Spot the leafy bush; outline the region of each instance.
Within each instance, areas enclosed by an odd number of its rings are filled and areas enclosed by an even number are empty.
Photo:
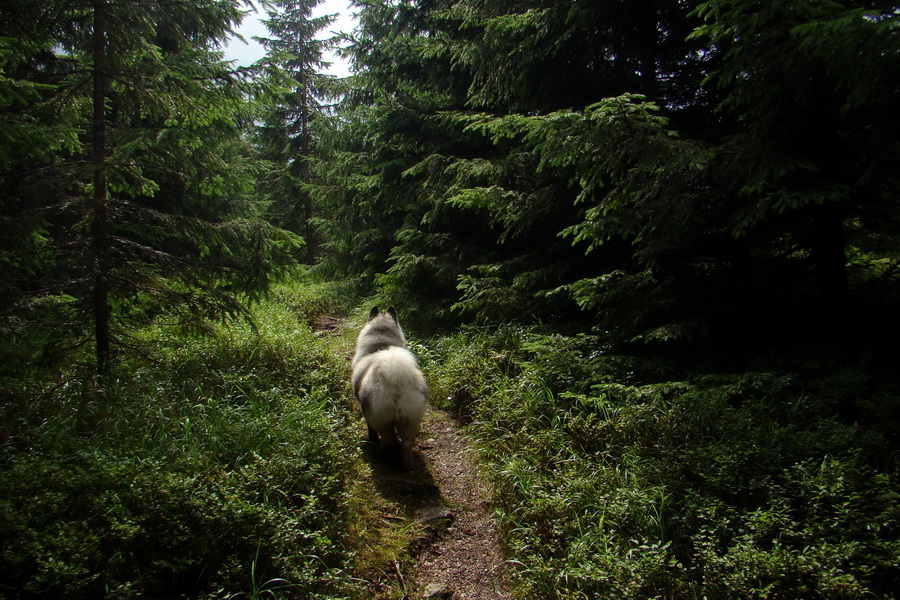
[[[125,598],[134,597],[256,597],[267,591],[284,596],[310,598],[345,597],[355,589],[344,573],[360,541],[349,536],[350,503],[359,458],[345,450],[349,442],[345,364],[295,318],[296,308],[267,303],[256,309],[256,327],[233,323],[213,337],[189,339],[161,330],[142,331],[143,342],[155,344],[152,360],[134,360],[120,371],[129,374],[103,390],[63,372],[60,384],[29,396],[17,391],[4,406],[4,442],[0,474],[0,594],[9,597]]]
[[[900,581],[896,558],[900,553],[900,495],[893,444],[883,433],[893,426],[867,427],[841,417],[837,408],[849,403],[891,405],[890,385],[864,400],[858,398],[865,375],[855,367],[811,373],[755,372],[730,375],[697,375],[678,381],[655,380],[658,368],[641,369],[643,360],[609,355],[596,337],[540,334],[519,329],[512,336],[500,331],[469,332],[431,342],[426,368],[444,397],[456,394],[471,419],[485,468],[494,482],[497,511],[522,597],[561,598],[607,597],[612,598],[823,598],[894,597]],[[842,379],[858,385],[835,385]]]
[[[461,414],[470,414],[474,404],[482,398],[496,393],[495,384],[505,379],[514,366],[512,354],[518,351],[518,347],[523,331],[522,327],[508,326],[489,332],[483,329],[465,329],[456,334],[439,337],[422,344],[410,341],[409,346],[418,359],[429,385],[431,401],[442,408],[456,411]]]
[[[337,281],[322,278],[316,271],[309,271],[291,285],[282,285],[273,292],[275,302],[290,309],[301,322],[313,325],[316,318],[325,315],[340,317],[348,315],[370,291],[370,285],[360,277]]]

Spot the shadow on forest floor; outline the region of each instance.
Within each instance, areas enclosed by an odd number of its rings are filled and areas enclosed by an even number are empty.
[[[372,480],[378,494],[418,529],[408,549],[411,562],[402,566],[395,561],[393,571],[405,597],[410,599],[463,597],[473,600],[508,600],[510,596],[504,558],[492,514],[489,486],[481,477],[467,439],[456,420],[442,411],[431,408],[424,419],[422,431],[413,454],[413,469],[407,473],[401,470],[401,450],[378,459],[373,443],[362,443],[363,453],[372,471]]]
[[[366,441],[361,444],[364,457],[371,469],[373,481],[377,492],[386,500],[399,507],[404,514],[421,522],[428,521],[431,515],[447,508],[448,504],[436,482],[428,465],[419,449],[413,451],[413,468],[409,471],[402,470],[402,449],[398,446],[387,449],[380,457],[375,445]]]

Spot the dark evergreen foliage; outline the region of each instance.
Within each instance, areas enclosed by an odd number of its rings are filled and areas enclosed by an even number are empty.
[[[671,340],[705,335],[720,324],[751,318],[762,321],[792,307],[847,311],[845,303],[876,286],[884,293],[894,288],[895,268],[897,146],[893,114],[898,106],[896,12],[892,7],[818,1],[768,4],[741,1],[624,3],[490,2],[474,0],[455,2],[360,2],[361,28],[349,50],[358,71],[340,130],[347,145],[339,150],[341,166],[326,165],[326,219],[334,254],[352,272],[373,274],[398,301],[432,311],[453,308],[482,320],[591,318],[626,339]]]
[[[314,263],[317,243],[313,222],[315,212],[309,186],[314,184],[311,167],[318,153],[320,122],[329,108],[326,103],[333,94],[333,78],[320,72],[327,66],[322,54],[336,42],[333,38],[321,40],[316,37],[334,22],[334,15],[312,18],[312,12],[320,0],[306,1],[283,0],[273,3],[267,10],[268,17],[264,22],[271,37],[258,39],[266,47],[267,53],[257,66],[263,72],[260,101],[262,113],[255,140],[263,158],[272,163],[272,168],[262,180],[265,198],[268,203],[267,218],[278,227],[303,235],[306,243],[305,263]]]
[[[51,325],[53,342],[64,348],[95,340],[98,370],[106,372],[114,344],[126,343],[133,320],[166,311],[183,323],[200,324],[206,319],[243,313],[246,301],[258,298],[278,270],[292,263],[289,254],[297,240],[257,219],[252,187],[258,170],[241,135],[248,115],[243,84],[216,49],[242,15],[239,2],[163,3],[98,3],[83,6],[62,1],[42,4],[32,19],[23,19],[18,7],[4,7],[3,108],[9,135],[4,147],[2,181],[4,218],[19,225],[3,232],[5,261],[13,267],[3,283],[3,329],[12,335]]]

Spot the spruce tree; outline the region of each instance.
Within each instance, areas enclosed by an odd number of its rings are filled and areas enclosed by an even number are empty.
[[[322,185],[315,191],[325,209],[321,223],[327,237],[325,267],[344,274],[361,275],[371,281],[377,280],[397,302],[411,310],[428,305],[434,318],[448,315],[450,304],[445,298],[455,292],[459,267],[472,261],[471,250],[446,233],[445,226],[474,233],[487,227],[484,223],[460,220],[455,208],[428,195],[430,191],[439,192],[440,186],[423,189],[426,180],[451,156],[470,141],[478,145],[477,136],[460,136],[462,128],[446,119],[445,112],[464,108],[468,80],[465,70],[455,70],[446,51],[459,31],[458,20],[447,13],[453,2],[396,2],[380,0],[359,3],[359,24],[346,51],[355,70],[327,137],[330,158],[321,165]]]
[[[129,333],[136,322],[166,312],[183,324],[201,325],[205,320],[243,313],[245,303],[263,293],[272,274],[290,262],[286,254],[296,241],[255,218],[252,193],[255,166],[248,158],[249,150],[241,135],[247,114],[244,87],[216,48],[242,16],[239,2],[110,3],[98,0],[86,6],[62,2],[43,4],[37,24],[19,22],[4,8],[3,24],[31,45],[20,44],[19,78],[41,83],[40,100],[27,107],[10,106],[20,122],[56,123],[83,133],[56,149],[20,162],[3,175],[3,193],[25,218],[40,223],[42,266],[17,283],[18,295],[6,310],[28,316],[30,307],[51,303],[58,308],[53,319],[40,318],[39,325],[58,325],[55,338],[63,348],[94,341],[97,371],[108,373],[116,346],[129,345]]]
[[[692,36],[705,41],[721,55],[717,68],[711,71],[707,83],[723,91],[718,113],[735,124],[721,142],[735,160],[726,162],[731,175],[739,182],[738,207],[734,217],[738,234],[788,235],[803,251],[822,303],[840,305],[847,298],[850,275],[848,249],[855,246],[858,257],[874,266],[873,244],[885,250],[884,240],[897,234],[894,200],[898,153],[896,113],[900,100],[896,79],[900,69],[900,43],[896,32],[900,23],[895,2],[844,2],[810,1],[771,5],[738,0],[699,2],[695,15],[704,20]],[[874,274],[858,272],[864,280]]]
[[[317,129],[333,88],[332,77],[321,73],[327,65],[322,54],[334,45],[334,38],[318,39],[320,33],[334,22],[337,15],[311,16],[321,0],[275,0],[267,10],[268,18],[263,20],[271,37],[258,38],[268,52],[258,66],[263,69],[267,93],[262,98],[262,117],[256,140],[264,157],[273,164],[265,179],[266,197],[270,205],[267,217],[276,225],[304,236],[306,243],[306,263],[314,263],[317,247],[313,222],[314,210],[310,186],[314,185],[312,164],[316,158],[319,133]]]
[[[346,114],[352,138],[335,173],[331,224],[345,256],[375,272],[386,290],[412,304],[435,299],[484,319],[572,317],[572,309],[631,340],[687,339],[727,323],[778,322],[791,312],[840,305],[854,288],[896,285],[896,128],[897,16],[893,3],[836,3],[815,0],[776,4],[737,0],[637,3],[520,1],[394,2],[369,0],[361,4],[361,29],[350,49],[360,73]]]

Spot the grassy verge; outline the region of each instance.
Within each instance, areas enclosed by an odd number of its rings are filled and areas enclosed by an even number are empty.
[[[496,503],[520,598],[893,598],[900,587],[900,490],[897,455],[897,381],[869,371],[864,364],[835,364],[823,356],[793,368],[763,369],[748,373],[660,377],[647,361],[608,355],[592,336],[567,337],[508,327],[494,330],[471,330],[426,342],[419,350],[434,396],[467,418],[496,491]]]
[[[365,552],[365,470],[355,446],[358,442],[357,421],[349,416],[345,361],[312,331],[308,322],[321,311],[338,310],[335,291],[300,285],[279,290],[274,299],[255,308],[256,327],[237,323],[221,327],[214,336],[191,338],[156,327],[138,332],[150,359],[132,359],[120,367],[117,381],[103,390],[74,371],[59,372],[51,379],[5,378],[2,382],[2,427],[0,431],[0,597],[124,598],[135,597],[253,598],[258,597],[344,598],[361,595],[364,584],[353,576],[358,554]]]
[[[822,355],[737,373],[694,373],[677,376],[646,359],[614,355],[593,335],[567,336],[510,326],[466,331],[411,343],[430,383],[432,401],[466,419],[495,490],[496,506],[518,593],[521,598],[893,598],[900,587],[900,486],[898,480],[900,389],[896,377],[865,355],[853,363]],[[137,334],[149,358],[131,358],[105,390],[73,368],[39,376],[39,369],[0,375],[0,596],[14,598],[57,597],[322,598],[401,597],[402,588],[391,584],[391,569],[406,553],[417,529],[401,508],[380,496],[358,446],[363,434],[347,386],[347,360],[356,328],[365,317],[352,289],[308,281],[280,289],[255,311],[256,327],[232,323],[208,337],[188,337],[157,326]],[[352,314],[353,327],[337,337],[317,334],[312,327],[322,313]]]

